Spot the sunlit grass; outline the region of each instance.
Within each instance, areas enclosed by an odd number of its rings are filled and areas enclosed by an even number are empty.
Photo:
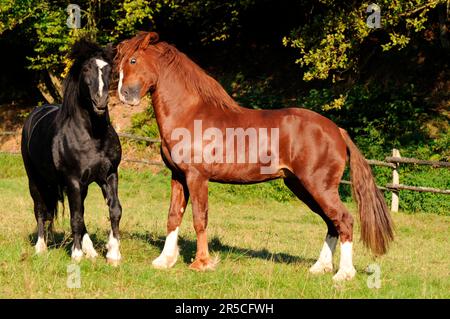
[[[220,264],[215,272],[198,273],[189,270],[188,266],[195,254],[195,236],[190,208],[186,212],[180,234],[181,255],[174,268],[166,271],[156,270],[151,267],[151,261],[158,256],[164,243],[165,228],[170,195],[170,176],[166,170],[156,175],[124,169],[120,171],[120,197],[123,207],[121,251],[124,259],[119,268],[113,268],[105,262],[105,245],[109,230],[108,211],[98,187],[92,186],[86,202],[86,223],[100,257],[94,262],[84,260],[80,263],[81,273],[81,289],[67,289],[67,266],[71,264],[69,252],[71,243],[67,204],[65,215],[61,214],[56,222],[55,243],[44,256],[35,256],[32,242],[35,238],[35,222],[25,174],[19,157],[0,154],[0,298],[251,298],[450,298],[450,263],[448,240],[450,232],[450,217],[427,214],[394,214],[396,229],[396,240],[386,256],[375,259],[364,249],[359,239],[359,228],[355,230],[354,260],[358,274],[354,280],[335,287],[332,281],[332,274],[313,276],[307,272],[320,251],[326,229],[321,219],[296,200],[280,202],[264,195],[265,185],[241,186],[210,185],[209,241],[212,253],[220,256]],[[377,263],[381,270],[381,289],[371,289],[366,285],[369,275],[365,270],[370,263]],[[248,191],[240,197],[241,187],[251,187],[255,195]],[[349,209],[354,213],[354,207],[349,204]],[[335,266],[339,259],[335,256]]]

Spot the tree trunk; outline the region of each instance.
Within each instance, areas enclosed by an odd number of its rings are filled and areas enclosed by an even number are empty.
[[[60,79],[51,72],[43,72],[40,77],[37,87],[42,95],[46,102],[50,104],[61,103],[63,94],[62,93],[62,84]]]

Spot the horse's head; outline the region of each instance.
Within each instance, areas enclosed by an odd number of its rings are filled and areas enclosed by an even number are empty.
[[[158,70],[156,62],[156,56],[151,56],[159,54],[157,50],[152,50],[151,45],[157,43],[159,39],[158,33],[153,32],[141,32],[134,37],[119,44],[116,57],[116,63],[119,74],[118,94],[121,101],[131,105],[138,105],[141,99],[150,89],[156,85],[158,74]]]
[[[114,54],[112,45],[107,45],[104,49],[96,44],[86,40],[81,40],[74,44],[71,55],[77,65],[74,65],[73,70],[78,75],[79,95],[86,103],[82,103],[84,107],[92,108],[95,113],[100,116],[106,113],[108,101],[108,91],[113,63],[113,58]]]

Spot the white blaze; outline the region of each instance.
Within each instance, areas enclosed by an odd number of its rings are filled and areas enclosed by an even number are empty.
[[[100,59],[96,59],[96,63],[98,67],[98,76],[99,76],[98,80],[99,88],[98,87],[99,96],[101,97],[102,95],[104,84],[102,77],[102,69],[105,65],[109,64],[108,63]]]
[[[122,102],[125,102],[125,98],[122,96],[121,91],[123,79],[123,71],[121,68],[119,75],[118,91],[119,97]]]

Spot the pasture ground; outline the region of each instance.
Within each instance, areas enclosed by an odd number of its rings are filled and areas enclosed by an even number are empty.
[[[92,184],[86,204],[85,218],[89,232],[100,255],[95,262],[84,260],[79,264],[81,272],[81,289],[67,289],[67,267],[72,264],[69,253],[71,244],[68,205],[64,215],[60,214],[55,224],[56,234],[48,252],[42,256],[34,256],[35,222],[26,179],[20,156],[0,155],[0,298],[450,298],[450,262],[449,251],[450,217],[427,214],[397,213],[393,215],[396,227],[396,239],[387,255],[374,259],[359,240],[359,231],[355,207],[347,204],[356,220],[354,262],[358,272],[355,280],[335,286],[332,281],[332,274],[312,277],[307,270],[314,262],[322,246],[326,228],[322,220],[298,201],[279,202],[264,195],[265,185],[237,186],[210,184],[209,237],[211,253],[220,255],[220,264],[214,272],[198,273],[189,270],[188,266],[195,253],[195,238],[190,207],[187,211],[181,228],[180,257],[174,268],[166,271],[151,268],[151,261],[158,256],[164,244],[166,220],[170,193],[170,176],[166,170],[156,174],[128,169],[120,170],[119,194],[123,207],[121,251],[124,259],[118,268],[110,267],[105,260],[105,245],[109,231],[108,211],[98,187]],[[366,270],[367,266],[374,263],[380,266],[381,287],[377,289],[369,288],[367,282],[373,278]],[[338,265],[339,248],[333,262]]]

